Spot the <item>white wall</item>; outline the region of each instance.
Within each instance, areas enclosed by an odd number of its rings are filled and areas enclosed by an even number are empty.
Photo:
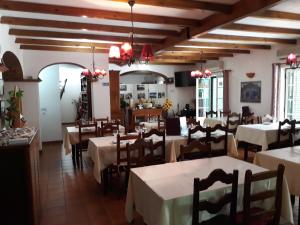
[[[77,113],[76,108],[74,101],[78,101],[79,97],[80,97],[81,87],[81,83],[80,78],[82,70],[82,68],[74,65],[64,64],[60,64],[59,67],[59,80],[60,86],[64,86],[65,79],[67,79],[64,92],[61,101],[60,99],[61,117],[61,122],[64,123],[70,123],[75,121]]]
[[[40,108],[41,130],[41,138],[43,142],[54,141],[62,140],[61,114],[60,99],[60,92],[58,84],[59,84],[59,65],[54,65],[41,70],[40,77],[42,80],[39,85],[40,101]]]
[[[0,27],[0,58],[2,58],[2,57],[5,52],[6,51],[10,51],[14,53],[18,58],[23,68],[23,50],[20,49],[18,44],[15,43],[15,37],[8,34],[9,32],[9,26],[4,24],[1,24]],[[1,12],[0,15],[1,17]],[[1,71],[0,73],[1,75]]]
[[[135,64],[130,67],[126,66],[120,67],[113,65],[110,64],[110,69],[119,70],[121,74],[130,71],[142,70],[146,70],[160,73],[168,77],[174,77],[174,73],[179,71],[183,71],[192,70],[196,68],[195,66],[191,66],[171,65],[153,65],[149,64],[145,65],[137,65]],[[193,107],[196,107],[192,104],[192,100],[196,98],[195,97],[196,87],[175,87],[175,84],[169,84],[171,85],[167,85],[167,97],[172,100],[173,104],[173,108],[172,108],[176,113],[177,111],[177,106],[179,103],[179,110],[183,109],[185,106],[185,104],[189,104]]]

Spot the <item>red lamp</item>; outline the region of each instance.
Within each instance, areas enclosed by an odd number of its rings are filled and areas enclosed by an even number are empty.
[[[293,53],[290,53],[287,58],[286,64],[292,66],[298,65],[297,64],[297,55]]]
[[[89,76],[90,75],[90,71],[86,68],[84,69],[83,70],[81,74],[84,76]]]
[[[123,61],[131,59],[133,56],[133,52],[132,45],[130,43],[126,42],[122,44],[120,49],[120,53],[122,60],[125,60]]]
[[[143,47],[141,55],[141,60],[147,62],[151,61],[154,57],[152,46],[148,44],[145,44]]]

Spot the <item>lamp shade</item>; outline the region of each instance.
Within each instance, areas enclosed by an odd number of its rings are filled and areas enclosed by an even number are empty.
[[[146,43],[143,47],[141,55],[141,60],[148,62],[154,58],[153,50],[151,45],[147,44]]]
[[[120,49],[120,53],[122,60],[127,60],[132,58],[133,56],[133,52],[132,45],[130,43],[126,42],[122,44]]]
[[[120,48],[117,46],[114,45],[110,47],[109,56],[109,58],[114,58],[119,59],[120,57]]]
[[[287,58],[287,60],[286,64],[291,66],[297,64],[297,58],[296,54],[292,53],[290,53]]]
[[[86,76],[90,75],[90,71],[86,68],[84,69],[83,70],[81,74],[84,76]]]

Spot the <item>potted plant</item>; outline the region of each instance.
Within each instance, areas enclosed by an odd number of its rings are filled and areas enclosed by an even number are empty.
[[[8,126],[14,128],[18,127],[22,127],[25,123],[24,118],[22,118],[21,111],[22,107],[21,98],[23,97],[24,91],[21,90],[16,87],[15,88],[15,89],[8,92],[9,96],[9,98],[7,101],[9,105],[6,109],[6,116],[5,118],[8,123]]]

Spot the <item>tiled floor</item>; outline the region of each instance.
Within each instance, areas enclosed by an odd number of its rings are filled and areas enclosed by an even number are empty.
[[[86,158],[84,162],[84,167],[82,171],[73,169],[72,161],[70,156],[65,156],[62,150],[62,144],[44,144],[40,160],[41,168],[41,178],[40,176],[42,212],[41,225],[123,225],[127,224],[124,214],[125,197],[122,199],[118,199],[117,195],[113,193],[103,194],[102,190],[93,177],[92,170],[92,165]],[[142,225],[142,219],[138,218],[133,225]],[[297,206],[295,206],[293,211],[297,212]],[[297,218],[295,213],[295,222]]]

